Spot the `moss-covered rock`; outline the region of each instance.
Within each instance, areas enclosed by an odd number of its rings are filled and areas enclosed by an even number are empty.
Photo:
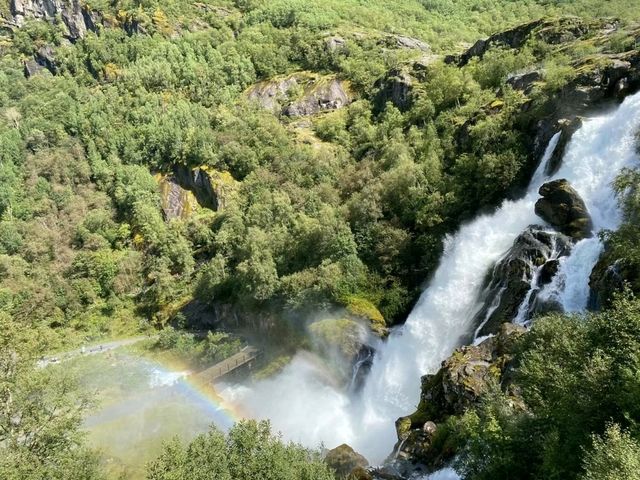
[[[155,175],[160,188],[161,204],[165,219],[169,220],[177,218],[188,218],[198,207],[198,202],[195,196],[192,192],[181,187],[172,176],[160,175]]]
[[[497,33],[485,39],[478,40],[473,46],[460,55],[451,55],[445,58],[446,62],[464,66],[472,59],[476,57],[482,57],[490,48],[503,47],[517,49],[522,47],[531,39],[539,40],[551,45],[557,45],[572,42],[582,38],[595,35],[600,32],[610,30],[615,27],[611,20],[587,20],[577,17],[566,16],[558,18],[547,18],[519,25],[511,29]]]
[[[345,318],[339,318],[337,319],[329,318],[312,323],[309,328],[311,334],[315,341],[319,343],[322,348],[327,348],[336,352],[348,361],[354,361],[357,357],[366,339],[367,335],[366,329],[359,322]]]
[[[590,215],[584,202],[578,193],[570,184],[566,179],[560,179],[546,183],[540,187],[539,193],[542,197],[536,202],[535,209],[535,213],[544,220],[556,228],[561,232],[577,240],[587,238],[593,235],[592,231],[593,225]]]
[[[453,415],[460,415],[494,389],[501,388],[511,394],[514,399],[514,404],[520,404],[517,393],[510,391],[509,367],[519,338],[526,330],[522,327],[508,323],[504,323],[497,334],[478,345],[462,347],[454,352],[442,365],[439,371],[432,375],[423,376],[420,401],[416,412],[396,421],[398,440],[392,457],[436,467],[454,453],[447,441],[449,434],[446,425],[447,419]]]
[[[386,322],[382,314],[372,302],[361,297],[353,296],[348,296],[344,298],[345,307],[348,313],[357,319],[363,320],[367,322],[372,332],[379,337],[384,337],[389,334]]]
[[[176,165],[173,169],[173,174],[170,178],[170,181],[193,193],[199,205],[217,211],[223,211],[232,200],[239,187],[239,182],[237,182],[229,172],[212,169],[205,166],[193,169],[183,165]]]
[[[327,452],[324,460],[336,473],[337,478],[344,479],[366,479],[368,474],[365,469],[369,464],[366,458],[355,451],[348,444],[343,444]]]

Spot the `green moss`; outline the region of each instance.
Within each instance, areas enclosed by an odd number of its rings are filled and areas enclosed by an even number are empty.
[[[274,376],[280,373],[290,362],[292,358],[290,355],[280,355],[272,360],[265,366],[257,371],[253,375],[254,380],[263,380]]]
[[[357,355],[361,346],[360,338],[362,333],[362,326],[357,322],[353,320],[344,318],[338,319],[327,319],[315,322],[309,327],[312,336],[329,346],[335,347],[347,358],[352,358]]]
[[[376,334],[382,336],[388,334],[386,322],[383,316],[376,306],[371,302],[361,297],[353,296],[348,296],[344,298],[345,306],[348,312],[355,317],[368,321],[372,331]]]

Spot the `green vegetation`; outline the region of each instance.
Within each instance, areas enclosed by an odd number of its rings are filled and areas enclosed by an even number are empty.
[[[37,332],[23,331],[4,314],[0,313],[0,478],[11,480],[39,480],[43,479],[64,480],[91,480],[103,478],[99,468],[99,458],[97,454],[86,449],[83,445],[83,436],[79,429],[84,414],[93,400],[80,389],[73,370],[53,366],[45,370],[36,368],[34,352],[39,350]]]
[[[495,50],[464,68],[432,63],[425,81],[416,80],[411,107],[403,112],[378,95],[383,87],[375,81],[391,68],[399,68],[425,52],[400,47],[387,32],[411,34],[433,42],[434,49],[488,32],[490,17],[493,28],[531,18],[543,12],[588,12],[593,3],[576,1],[554,5],[495,1],[478,6],[476,2],[327,2],[321,6],[307,2],[243,2],[215,5],[174,2],[170,4],[91,3],[112,24],[70,45],[62,41],[61,23],[31,22],[3,37],[5,53],[0,63],[1,156],[0,173],[0,307],[23,325],[46,325],[63,334],[52,339],[51,347],[135,331],[147,322],[163,324],[192,299],[240,306],[249,311],[271,310],[284,318],[296,318],[305,312],[343,306],[368,319],[378,333],[404,316],[440,256],[443,237],[480,208],[494,205],[526,178],[531,169],[530,128],[546,98],[566,82],[569,62],[585,53],[582,44],[557,51],[539,40],[517,51]],[[344,109],[311,117],[306,140],[301,140],[295,120],[257,108],[243,93],[256,82],[302,70],[334,75],[348,81],[359,99]],[[182,217],[165,222],[160,206],[166,203],[167,188],[154,174],[168,175],[183,168],[199,168],[211,178],[219,210],[193,209],[190,200]],[[547,81],[527,96],[504,87],[508,73],[544,63]],[[45,70],[25,79],[22,62],[44,45],[54,47],[56,76]],[[326,31],[344,38],[345,48],[329,48]],[[630,3],[612,2],[609,14],[633,12]],[[630,46],[622,28],[615,38],[618,49]]]
[[[85,4],[102,18],[97,30],[69,43],[60,15],[50,22],[28,19],[20,29],[5,21],[0,34],[0,338],[0,407],[0,462],[0,478],[98,478],[96,458],[83,449],[78,427],[86,402],[76,396],[70,372],[30,368],[42,353],[106,337],[121,336],[166,325],[194,303],[217,307],[248,327],[258,312],[268,314],[267,330],[276,340],[301,341],[308,312],[343,312],[346,320],[323,324],[329,338],[354,329],[355,320],[368,322],[379,336],[404,317],[441,256],[445,236],[482,208],[491,208],[523,184],[534,167],[530,149],[534,126],[559,90],[578,74],[572,61],[601,52],[623,52],[637,46],[637,0],[400,0],[242,0],[217,2],[93,0]],[[624,364],[612,333],[599,343],[592,328],[603,323],[595,319],[584,326],[567,319],[573,336],[564,337],[558,319],[543,323],[530,338],[565,339],[566,344],[547,351],[531,343],[520,370],[532,393],[548,381],[547,391],[529,406],[547,422],[538,448],[525,449],[531,465],[551,474],[581,471],[599,473],[612,462],[624,473],[635,465],[632,450],[638,436],[630,419],[605,408],[616,399],[599,397],[579,356],[601,351],[592,366]],[[265,424],[238,425],[227,438],[215,430],[186,447],[172,443],[149,471],[150,478],[183,478],[185,473],[218,471],[221,478],[261,478],[261,461],[284,478],[332,478],[313,453],[278,441]],[[517,51],[499,47],[459,68],[430,55],[463,51],[464,43],[535,18],[565,14],[593,17],[618,15],[622,22],[617,34],[604,40],[588,28],[583,39],[560,46],[534,38]],[[247,94],[256,83],[293,78],[340,80],[355,100],[342,108],[300,118],[260,108]],[[565,352],[573,362],[572,385],[596,396],[585,400],[582,431],[562,431],[562,402],[555,413],[549,399],[567,402],[566,391],[534,368],[544,352],[563,369]],[[156,346],[206,364],[237,350],[238,344],[213,331],[203,342],[186,333],[166,328]],[[637,194],[627,183],[632,173],[619,182],[629,220],[619,232],[607,233],[611,258],[623,260],[628,271],[638,271]],[[187,203],[175,219],[165,211],[172,198],[168,178],[195,178],[210,179],[210,191],[177,195]],[[489,425],[515,432],[530,418],[504,414],[499,403],[464,420],[470,425]],[[388,73],[413,70],[410,102],[404,105],[387,94]],[[542,67],[542,79],[526,93],[514,90],[505,82],[511,72]],[[512,465],[517,435],[502,438],[497,435],[492,447],[482,433],[472,432],[479,452],[500,444],[504,465]],[[625,370],[606,372],[594,370],[614,387],[628,385]],[[478,465],[471,449],[464,463],[468,473],[504,471]],[[280,370],[291,352],[285,349],[262,373]],[[303,81],[285,94],[296,101],[309,93]],[[43,63],[52,50],[48,68],[26,74],[36,57]],[[608,458],[605,445],[620,445],[620,459]],[[555,459],[565,439],[571,452]],[[198,315],[188,317],[188,326],[199,328]],[[3,1],[0,15],[7,20],[11,10]],[[620,307],[605,316],[625,316]],[[27,331],[36,344],[16,333]]]
[[[585,319],[577,317],[556,315],[536,322],[531,332],[521,337],[512,390],[521,391],[524,408],[501,392],[497,392],[476,409],[469,411],[459,420],[454,421],[461,439],[468,439],[460,457],[459,466],[467,479],[604,478],[628,478],[625,472],[634,470],[640,460],[638,452],[640,410],[637,402],[640,386],[638,379],[640,351],[640,300],[622,296],[615,301],[611,309]]]
[[[166,327],[161,331],[157,340],[149,342],[148,348],[153,355],[169,356],[173,359],[193,367],[207,367],[222,361],[240,351],[242,347],[241,341],[225,333],[208,331],[204,337],[178,330],[171,327]]]
[[[269,479],[288,480],[334,480],[333,474],[327,465],[321,460],[319,453],[292,443],[286,444],[278,437],[273,435],[268,422],[243,421],[236,424],[226,435],[213,427],[209,433],[196,437],[187,447],[176,441],[167,444],[158,459],[149,465],[147,479],[152,480],[170,480],[182,478],[193,480],[204,480],[214,478],[222,480],[265,480]]]

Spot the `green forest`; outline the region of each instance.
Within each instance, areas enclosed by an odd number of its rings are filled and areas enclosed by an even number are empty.
[[[636,51],[640,43],[640,7],[637,0],[228,0],[124,0],[79,2],[94,26],[78,36],[59,13],[47,19],[27,16],[16,25],[14,1],[0,7],[0,479],[105,479],[100,456],[85,445],[81,419],[94,400],[80,392],[77,379],[62,367],[35,368],[40,357],[102,340],[160,333],[158,345],[197,353],[203,362],[219,359],[240,348],[223,334],[211,333],[204,346],[178,330],[212,328],[192,313],[193,305],[238,318],[242,328],[260,333],[289,353],[304,343],[307,318],[320,312],[365,322],[380,336],[405,319],[441,258],[446,238],[464,222],[523,191],[539,159],[533,148],[538,121],[557,107],[567,84],[607,65],[602,55]],[[500,392],[449,425],[458,450],[463,478],[636,479],[640,470],[639,398],[640,308],[633,294],[640,291],[640,174],[629,169],[616,182],[626,219],[620,231],[603,233],[608,263],[623,262],[627,292],[585,321],[557,314],[537,324],[519,346],[517,374],[529,409],[524,413],[507,408]],[[147,470],[149,479],[335,479],[317,451],[284,442],[267,423],[242,422],[226,434],[215,429],[187,445],[173,441]],[[479,39],[543,18],[542,26],[518,48],[497,45],[465,62],[450,61]],[[518,89],[509,81],[513,72],[542,71],[532,88]],[[309,100],[321,97],[331,105],[309,111]],[[612,21],[615,34],[602,33]],[[579,389],[582,403],[573,404]]]

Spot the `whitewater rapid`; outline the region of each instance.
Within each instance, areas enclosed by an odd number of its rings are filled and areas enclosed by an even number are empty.
[[[505,202],[492,213],[479,216],[446,240],[444,253],[436,272],[403,326],[395,331],[377,354],[360,396],[352,397],[325,381],[326,373],[321,366],[300,355],[277,377],[246,387],[228,387],[222,392],[228,401],[236,402],[257,418],[268,418],[286,438],[316,447],[322,443],[330,448],[346,442],[374,463],[383,462],[396,442],[395,420],[414,411],[419,400],[421,375],[435,371],[473,329],[472,321],[483,300],[480,295],[486,273],[509,249],[518,235],[530,224],[544,224],[533,212],[541,184],[552,179],[566,178],[583,198],[593,218],[594,230],[614,229],[620,224],[620,214],[611,184],[622,168],[639,165],[633,136],[640,126],[640,93],[626,99],[615,111],[585,120],[568,145],[561,167],[551,178],[543,175],[545,164],[558,143],[558,135],[554,136],[523,198]],[[589,293],[588,277],[603,247],[596,236],[577,243],[570,256],[562,258],[558,275],[541,295],[554,298],[568,311],[580,311],[586,308]]]

